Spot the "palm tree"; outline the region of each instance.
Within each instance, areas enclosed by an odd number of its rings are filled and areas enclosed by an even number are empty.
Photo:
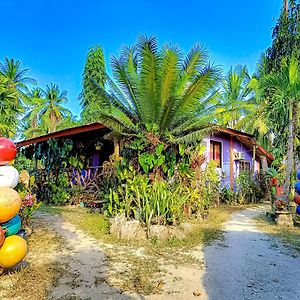
[[[20,112],[20,108],[19,108],[15,101],[16,97],[16,91],[8,87],[8,81],[5,77],[0,74],[0,136],[3,135],[11,137],[15,132],[15,129],[17,125],[17,120],[15,116]]]
[[[46,103],[46,101],[44,97],[44,91],[40,88],[35,88],[28,94],[26,102],[30,104],[25,108],[27,112],[23,118],[23,121],[27,122],[30,126],[33,129],[38,127],[39,120],[40,118],[40,114],[42,110]]]
[[[291,185],[291,180],[294,164],[294,141],[298,125],[298,113],[300,98],[300,66],[297,59],[294,55],[289,62],[289,64],[285,58],[282,62],[279,72],[272,73],[264,78],[261,83],[262,90],[266,91],[267,99],[267,104],[266,108],[271,122],[272,122],[279,128],[286,131],[287,139],[287,146],[286,155],[287,159],[286,164],[286,179],[284,183],[284,193],[288,202]],[[288,128],[286,129],[286,124]]]
[[[94,111],[94,117],[117,133],[123,136],[134,136],[141,132],[152,132],[162,139],[174,143],[192,143],[198,141],[203,135],[209,126],[208,122],[213,120],[215,108],[215,89],[220,77],[220,71],[209,64],[205,51],[199,46],[193,47],[185,58],[177,47],[165,46],[159,51],[156,38],[141,36],[137,44],[130,48],[123,48],[120,57],[111,57],[111,67],[115,82],[107,75],[106,77],[108,88],[104,89],[96,80],[92,80],[93,86],[88,92],[93,94],[93,98],[97,99],[98,111]]]
[[[221,108],[218,109],[219,114],[219,122],[224,126],[229,127],[235,129],[244,129],[244,123],[242,120],[254,111],[255,109],[254,93],[252,88],[250,86],[250,77],[247,70],[246,66],[242,66],[238,65],[237,67],[231,68],[222,82],[222,90],[220,100]]]
[[[9,87],[13,89],[18,93],[19,99],[16,100],[21,100],[24,96],[27,91],[28,93],[28,84],[36,84],[36,82],[33,78],[26,76],[26,73],[30,70],[28,69],[22,69],[21,65],[21,61],[12,59],[8,59],[6,56],[4,64],[0,62],[0,74],[5,77],[8,81]]]
[[[68,101],[67,96],[67,91],[60,91],[58,85],[50,83],[52,84],[46,86],[46,89],[44,93],[45,101],[42,105],[40,113],[40,117],[45,124],[46,124],[48,129],[48,133],[55,132],[58,125],[62,120],[63,118],[71,116],[71,111],[66,108],[62,105]]]

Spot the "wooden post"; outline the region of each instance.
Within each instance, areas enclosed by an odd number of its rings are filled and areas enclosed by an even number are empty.
[[[233,180],[233,138],[234,137],[230,136],[230,188],[233,192],[234,185]]]
[[[253,166],[252,164],[253,176],[255,173],[255,169],[256,155],[256,146],[257,145],[253,144],[253,153],[252,162]]]
[[[117,160],[118,158],[119,160],[120,154],[120,147],[119,142],[115,141],[114,142],[114,154]]]

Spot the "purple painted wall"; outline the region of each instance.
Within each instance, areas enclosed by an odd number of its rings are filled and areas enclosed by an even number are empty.
[[[211,136],[204,138],[203,143],[206,147],[205,154],[208,162],[210,159],[210,140],[214,141],[221,142],[222,146],[222,168],[217,170],[219,172],[225,175],[222,181],[224,186],[230,187],[230,135],[222,133],[214,136]],[[234,136],[233,141],[233,152],[243,152],[245,156],[245,161],[248,161],[250,163],[250,167],[252,170],[252,161],[253,151],[243,144],[238,140]],[[239,166],[238,161],[234,160],[233,163],[233,176],[234,186],[237,177],[239,173]],[[259,163],[257,160],[255,163],[255,171],[259,171]]]

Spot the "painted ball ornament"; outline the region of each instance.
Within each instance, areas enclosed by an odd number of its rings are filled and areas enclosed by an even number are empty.
[[[3,223],[8,221],[18,214],[19,211],[21,207],[21,198],[19,194],[14,190],[10,188],[6,188],[2,187],[1,189],[0,187],[0,223]]]
[[[294,202],[298,205],[300,205],[300,195],[298,194],[297,193],[294,197]]]
[[[17,151],[16,146],[13,142],[6,138],[2,137],[0,137],[0,165],[4,165],[8,164],[15,159],[15,158]]]
[[[7,237],[13,235],[17,234],[21,228],[21,219],[19,215],[17,215],[11,219],[7,222],[1,224],[1,227],[5,230],[6,230],[5,236]]]
[[[300,193],[300,181],[298,182],[296,182],[294,188],[295,186],[295,190],[299,195]]]
[[[15,188],[17,185],[19,181],[19,173],[14,167],[10,166],[6,165],[8,166],[0,166],[0,187],[6,187]]]
[[[300,215],[300,207],[299,204],[296,208],[296,214]]]
[[[27,253],[27,244],[25,240],[19,236],[15,235],[5,238],[4,244],[3,245],[0,250],[0,266],[3,268],[10,268],[16,265],[23,260]]]

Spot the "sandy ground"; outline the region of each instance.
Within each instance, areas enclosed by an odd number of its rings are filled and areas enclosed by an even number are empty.
[[[217,241],[212,245],[205,248],[204,255],[206,267],[206,271],[204,277],[204,285],[208,299],[215,300],[228,299],[232,300],[249,299],[300,299],[300,256],[291,252],[277,241],[269,236],[258,231],[253,220],[253,218],[261,213],[261,208],[257,209],[249,209],[233,214],[231,218],[225,225],[225,229],[224,242]]]
[[[285,248],[277,241],[267,235],[257,231],[253,218],[261,213],[261,209],[247,209],[247,210],[233,214],[230,220],[224,224],[224,241],[216,241],[211,245],[204,248],[199,247],[190,252],[199,262],[193,266],[186,266],[162,265],[166,273],[163,279],[162,294],[146,296],[134,294],[124,293],[119,289],[108,284],[105,279],[107,274],[107,258],[102,244],[78,230],[71,224],[64,221],[61,217],[44,214],[38,214],[53,230],[63,238],[66,246],[60,255],[62,264],[66,266],[66,272],[52,289],[48,299],[55,300],[78,300],[89,299],[93,300],[108,299],[146,299],[151,300],[174,299],[228,300],[241,299],[300,299],[300,258]]]

